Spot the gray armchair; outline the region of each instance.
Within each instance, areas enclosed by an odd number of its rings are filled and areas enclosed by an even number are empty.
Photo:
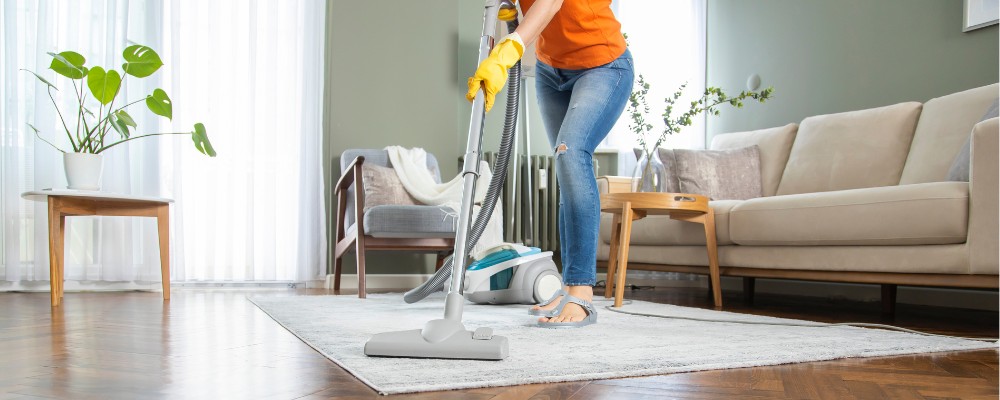
[[[382,149],[350,149],[342,152],[340,165],[342,173],[333,191],[337,199],[334,259],[334,289],[339,291],[342,266],[342,256],[352,250],[356,251],[359,298],[366,298],[365,269],[365,253],[370,250],[383,250],[437,253],[437,268],[441,267],[446,256],[452,252],[454,245],[456,218],[446,207],[422,205],[377,205],[365,211],[365,195],[362,168],[366,163],[391,168],[387,152]],[[427,153],[427,166],[434,176],[436,181],[440,183],[440,173],[436,157]]]

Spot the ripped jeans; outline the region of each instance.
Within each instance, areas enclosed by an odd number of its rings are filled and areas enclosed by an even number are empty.
[[[631,93],[634,77],[631,54],[627,49],[619,58],[607,64],[589,69],[575,70],[559,69],[537,61],[536,92],[544,126],[554,152],[558,185],[560,190],[558,224],[561,252],[563,283],[568,286],[593,286],[596,282],[596,254],[599,236],[600,216],[600,201],[593,164],[593,152],[610,131],[622,113]]]

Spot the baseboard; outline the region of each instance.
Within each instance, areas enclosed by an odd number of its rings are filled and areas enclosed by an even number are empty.
[[[221,281],[201,281],[171,282],[171,290],[196,289],[276,289],[315,288],[324,288],[324,280],[306,281],[307,282],[277,281],[256,282],[250,281],[243,282]],[[98,281],[84,281],[66,280],[64,284],[64,292],[99,292],[122,291],[162,291],[161,282],[120,282]],[[0,292],[50,292],[50,286],[49,281],[32,281],[0,282]]]
[[[432,274],[367,274],[366,279],[366,289],[395,289],[406,290],[416,287],[432,277]],[[704,287],[706,278],[700,276],[693,280],[678,280],[652,279],[640,277],[636,278],[628,277],[628,283],[640,286],[675,287]],[[356,274],[341,274],[341,288],[357,288],[358,280]],[[324,288],[332,289],[334,276],[327,274]],[[597,274],[597,281],[606,280],[605,274]]]
[[[68,280],[64,282],[64,292],[92,292],[115,291],[127,291],[131,290],[140,291],[162,291],[161,282],[117,282],[95,281],[78,281]],[[43,281],[26,281],[0,282],[0,292],[50,292],[50,283],[47,279]]]
[[[755,288],[756,293],[790,295],[825,298],[834,300],[867,301],[875,302],[881,299],[881,289],[879,285],[852,284],[771,279],[757,278]],[[897,293],[897,303],[906,304],[998,311],[998,295],[997,291],[916,287],[900,286]],[[419,285],[431,277],[431,274],[368,274],[366,278],[366,287],[372,289],[392,289],[407,290]],[[642,276],[641,271],[634,271],[635,278],[631,272],[626,280],[629,285],[664,287],[707,287],[707,276],[698,275],[692,280],[665,279],[654,276]],[[722,277],[722,288],[728,291],[742,291],[742,278],[734,277]],[[357,274],[343,274],[341,280],[341,288],[357,288]],[[333,288],[333,275],[328,275],[324,286],[307,286]],[[597,281],[605,280],[607,275],[598,273]],[[312,281],[317,285],[323,281]]]
[[[407,290],[417,286],[430,279],[434,275],[430,274],[366,274],[366,289],[394,289]],[[341,274],[341,289],[357,288],[358,284],[358,274]],[[333,289],[334,276],[331,274],[326,276],[324,288]]]

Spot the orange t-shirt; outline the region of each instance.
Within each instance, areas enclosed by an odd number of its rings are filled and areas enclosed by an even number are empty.
[[[621,32],[621,25],[615,17],[610,7],[612,0],[565,0],[548,25],[543,29],[536,45],[536,54],[539,60],[553,67],[565,69],[585,69],[607,64],[625,53],[626,45]],[[535,0],[520,0],[523,13],[528,14]]]

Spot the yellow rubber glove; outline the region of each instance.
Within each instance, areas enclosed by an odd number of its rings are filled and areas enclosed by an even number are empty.
[[[474,75],[468,79],[468,90],[466,97],[468,101],[473,102],[477,92],[482,88],[485,96],[485,108],[488,113],[493,105],[496,94],[503,88],[508,77],[508,70],[520,59],[523,54],[524,45],[519,35],[515,32],[507,36],[493,49],[488,57],[481,62]]]
[[[517,8],[505,9],[501,8],[498,13],[498,19],[505,22],[514,20],[517,16]]]

